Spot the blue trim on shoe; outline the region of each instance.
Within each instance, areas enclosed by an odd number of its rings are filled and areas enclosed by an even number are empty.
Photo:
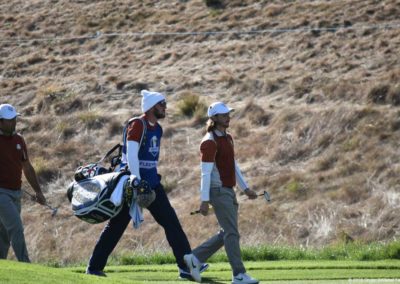
[[[207,263],[203,263],[201,266],[199,271],[201,272],[199,273],[202,273],[208,269],[209,268],[209,264]]]
[[[186,279],[193,280],[191,275],[189,271],[183,270],[179,273],[179,278],[184,279]],[[208,269],[209,268],[209,264],[207,263],[203,263],[200,268],[200,273],[202,273]]]

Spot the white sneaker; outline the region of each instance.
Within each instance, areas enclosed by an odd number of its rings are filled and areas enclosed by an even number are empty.
[[[200,283],[201,281],[200,269],[202,264],[200,262],[193,254],[187,254],[185,255],[184,256],[184,261],[188,268],[189,268],[191,276],[195,281]]]
[[[232,280],[232,284],[258,284],[259,282],[258,280],[253,278],[249,275],[246,273],[239,273],[238,275],[234,276],[233,276]]]

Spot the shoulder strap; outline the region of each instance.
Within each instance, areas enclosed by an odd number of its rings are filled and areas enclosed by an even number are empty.
[[[127,131],[129,127],[130,124],[135,120],[139,120],[142,122],[143,126],[143,130],[141,138],[139,144],[139,148],[141,147],[144,141],[146,136],[147,128],[146,121],[141,117],[136,117],[129,119],[129,120],[126,124],[123,130],[123,150],[126,154],[127,135]]]
[[[117,149],[119,149],[119,156],[121,151],[122,146],[119,143],[117,144],[111,149],[97,162],[95,163],[97,164],[101,163],[104,160],[109,156]]]

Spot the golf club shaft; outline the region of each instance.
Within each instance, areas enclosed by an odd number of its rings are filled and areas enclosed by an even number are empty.
[[[33,200],[41,205],[45,206],[54,211],[55,210],[57,210],[51,206],[47,203],[43,204],[39,203],[36,199],[36,196],[35,196],[27,191],[25,189],[24,192],[29,195],[32,199],[35,199]]]
[[[265,200],[269,202],[271,201],[270,198],[269,193],[266,191],[265,191],[262,193],[257,194],[257,198],[259,196],[263,196]],[[246,200],[249,198],[245,196],[245,197],[238,200],[242,201]]]

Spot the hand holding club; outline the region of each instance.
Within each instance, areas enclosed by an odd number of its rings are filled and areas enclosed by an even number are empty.
[[[36,196],[31,198],[33,199],[37,202],[42,205],[46,205],[47,202],[45,197],[44,196],[42,192],[36,192],[36,194],[35,192]]]
[[[212,212],[213,210],[213,209],[208,201],[202,201],[201,206],[200,204],[200,209],[195,211],[190,212],[190,215],[202,214],[203,216],[207,216],[209,212]]]
[[[249,199],[256,199],[258,196],[256,192],[248,188],[244,190],[244,192]]]
[[[58,210],[58,208],[55,208],[49,205],[46,200],[43,194],[41,193],[36,193],[36,195],[35,196],[27,191],[25,189],[24,191],[25,193],[30,196],[32,200],[50,209],[51,209],[52,213],[51,216],[53,217],[57,214]]]

